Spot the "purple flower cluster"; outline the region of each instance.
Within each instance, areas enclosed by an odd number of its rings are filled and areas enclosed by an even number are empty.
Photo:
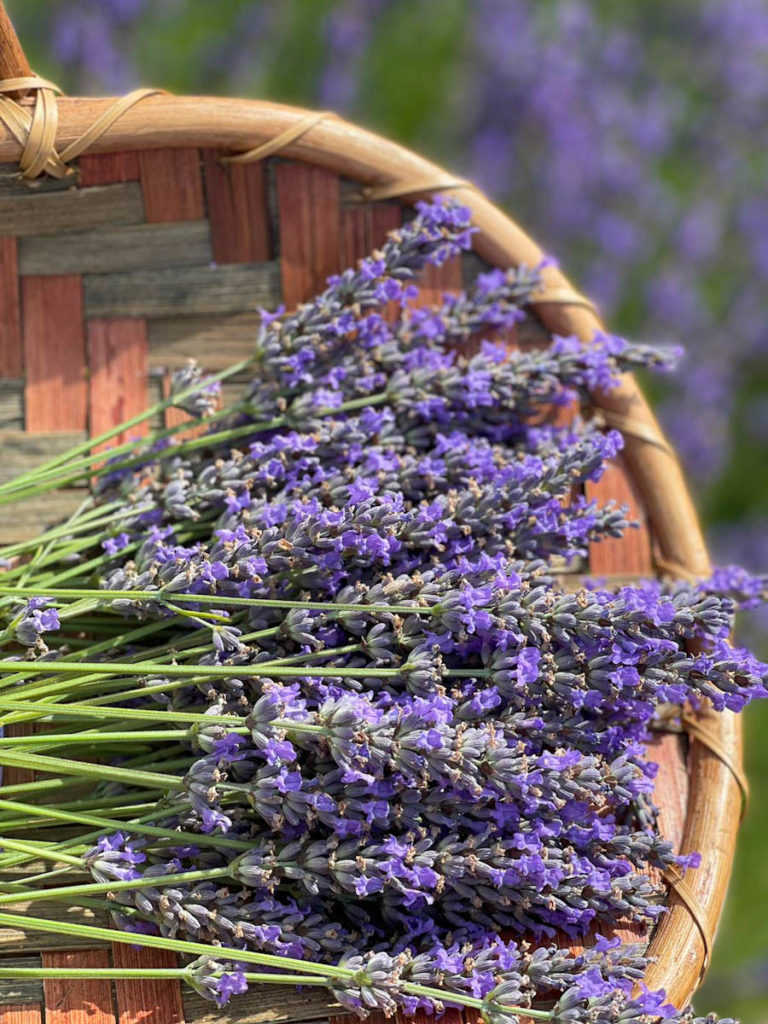
[[[139,703],[206,715],[186,736],[195,761],[157,809],[155,824],[207,838],[200,846],[158,847],[131,830],[102,838],[87,856],[94,878],[142,882],[114,894],[119,923],[222,947],[190,971],[197,989],[222,1003],[247,983],[237,949],[355,967],[333,990],[350,1009],[440,1009],[407,986],[425,985],[486,999],[489,1019],[501,1024],[517,1019],[509,1008],[551,999],[555,1021],[657,1019],[668,1012],[658,994],[632,998],[630,988],[645,966],[639,953],[604,943],[578,958],[554,947],[530,954],[522,938],[583,937],[594,925],[609,928],[622,918],[653,922],[663,911],[664,892],[646,869],[697,866],[697,856],[681,857],[658,832],[646,742],[659,704],[707,700],[717,709],[737,710],[766,692],[767,668],[727,639],[735,606],[757,597],[758,584],[731,571],[699,585],[563,589],[554,573],[577,567],[589,544],[626,528],[624,510],[585,502],[583,489],[620,450],[621,437],[590,422],[589,390],[610,387],[624,369],[668,364],[669,354],[601,334],[591,348],[564,337],[547,349],[505,352],[498,334],[518,322],[538,279],[532,270],[485,273],[469,292],[428,310],[411,306],[418,270],[461,253],[471,237],[467,210],[444,201],[427,206],[358,267],[331,279],[325,292],[290,315],[265,314],[257,342],[258,375],[243,401],[222,413],[202,438],[145,448],[124,467],[115,462],[100,497],[142,509],[105,547],[104,589],[138,593],[104,601],[125,616],[167,620],[167,636],[182,640],[191,624],[210,631],[210,641],[193,652],[199,677]],[[164,883],[164,876],[209,868],[228,882]],[[552,425],[552,411],[578,401],[582,412],[568,427]],[[205,380],[193,370],[178,386],[194,392]],[[174,616],[178,596],[192,597],[181,620]],[[153,665],[153,686],[164,685],[162,660]],[[478,354],[461,355],[461,341],[477,341]],[[395,302],[399,315],[385,319],[381,306]],[[235,715],[237,730],[212,719]],[[501,928],[521,939],[499,941]]]

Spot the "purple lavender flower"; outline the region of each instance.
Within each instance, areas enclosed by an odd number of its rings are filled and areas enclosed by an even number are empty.
[[[32,597],[17,616],[13,626],[14,637],[21,643],[28,647],[32,647],[42,641],[42,634],[60,629],[60,622],[58,611],[54,608],[49,606],[49,599],[44,597]]]
[[[170,397],[174,405],[195,417],[204,417],[216,409],[221,387],[218,381],[206,381],[201,369],[193,360],[189,360],[188,365],[173,372],[171,376]]]

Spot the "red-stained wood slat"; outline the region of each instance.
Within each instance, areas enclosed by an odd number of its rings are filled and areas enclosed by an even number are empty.
[[[202,154],[205,178],[205,192],[214,258],[217,263],[245,263],[267,261],[271,255],[271,246],[267,199],[265,164],[261,161],[240,165],[233,164],[223,165],[220,160],[222,154],[220,150],[205,149]]]
[[[123,979],[115,981],[119,1024],[182,1024],[184,1018],[180,984],[176,981],[167,981],[160,979]],[[161,950],[137,949],[123,943],[115,943],[112,948],[114,965],[118,968],[176,968],[177,964],[175,954]]]
[[[8,786],[25,784],[34,780],[35,774],[33,770],[14,766],[3,766],[1,776],[2,785]],[[27,736],[34,735],[43,726],[36,722],[17,722],[5,727],[5,736]],[[0,788],[0,799],[3,793]]]
[[[0,377],[18,378],[22,377],[22,349],[17,250],[16,238],[0,238]]]
[[[34,1004],[25,1005],[7,1004],[0,1004],[0,1024],[42,1024],[42,1017],[41,1006]]]
[[[370,249],[370,209],[362,206],[358,208],[345,208],[340,211],[340,261],[344,268],[353,267],[356,261],[366,255]]]
[[[403,214],[402,207],[397,204],[391,203],[374,206],[371,210],[370,217],[370,236],[369,243],[371,250],[379,247],[384,243],[389,232],[401,226],[403,221]]]
[[[418,281],[420,292],[416,305],[423,306],[440,305],[444,292],[457,292],[462,290],[462,272],[460,257],[456,257],[441,266],[429,265],[421,274]]]
[[[21,279],[26,429],[31,432],[85,430],[87,423],[86,345],[83,318],[82,278],[75,275],[53,275],[41,277],[29,276]]]
[[[340,264],[343,268],[354,267],[359,259],[364,258],[385,242],[388,232],[402,225],[402,208],[394,204],[373,206],[347,207],[342,209],[340,219]],[[390,321],[395,321],[399,313],[399,304],[391,301],[383,310],[384,317]]]
[[[402,209],[394,204],[376,206],[343,207],[340,216],[340,263],[345,268],[354,266],[357,260],[366,256],[384,243],[388,232],[400,226],[402,222]]]
[[[111,980],[79,978],[61,979],[50,978],[44,980],[45,1024],[114,1024],[115,1017]],[[107,968],[111,965],[107,950],[49,951],[42,953],[42,968]]]
[[[89,392],[89,430],[93,437],[145,410],[147,405],[148,349],[146,327],[143,320],[131,318],[93,319],[88,322],[88,360],[90,369]],[[143,423],[129,431],[129,437],[147,433],[147,424]],[[128,440],[128,436],[119,435],[112,443]]]
[[[196,148],[183,147],[140,151],[139,156],[140,176],[147,223],[166,223],[193,220],[201,220],[205,218],[200,151]]]
[[[294,163],[277,164],[276,173],[283,301],[289,309],[312,296],[323,289],[327,277],[341,269],[339,180],[337,175],[323,168]]]
[[[391,1024],[393,1018],[387,1018],[382,1011],[372,1010],[365,1018],[366,1024]],[[335,1015],[331,1014],[329,1017],[329,1024],[353,1024],[360,1019],[355,1014],[347,1014]]]
[[[82,156],[79,161],[79,186],[84,187],[98,186],[124,182],[138,181],[140,176],[139,161],[138,153],[134,151],[124,151],[116,153],[92,154]]]
[[[650,531],[647,516],[640,502],[621,456],[614,463],[609,463],[602,477],[598,482],[588,482],[586,486],[586,497],[590,500],[596,500],[601,504],[611,500],[629,507],[629,520],[639,522],[638,528],[628,527],[621,538],[608,538],[589,544],[589,567],[591,575],[599,577],[604,575],[621,574],[653,575],[653,564]]]

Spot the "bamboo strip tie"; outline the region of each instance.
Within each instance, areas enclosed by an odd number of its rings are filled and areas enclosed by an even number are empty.
[[[703,980],[709,966],[714,940],[714,936],[708,922],[706,913],[695,893],[687,884],[683,875],[675,865],[665,870],[662,876],[675,894],[683,903],[694,921],[700,933],[704,947],[704,955],[699,980],[700,984]]]
[[[748,806],[750,792],[748,780],[743,767],[734,760],[715,734],[706,725],[704,719],[697,717],[688,710],[683,710],[681,719],[682,727],[691,739],[695,739],[713,753],[729,770],[733,776],[739,788],[741,795],[741,821],[745,816]]]
[[[240,165],[261,160],[276,153],[282,149],[297,141],[318,124],[328,118],[338,118],[335,113],[328,111],[313,113],[288,128],[271,139],[266,140],[254,148],[239,154],[221,157],[220,162],[226,164]]]
[[[147,88],[137,89],[118,99],[78,138],[59,153],[55,146],[58,121],[57,97],[62,91],[54,84],[35,75],[0,80],[0,118],[23,148],[19,161],[19,170],[24,179],[30,181],[45,173],[60,180],[74,173],[69,163],[88,150],[121,117],[137,103],[149,96],[164,93],[163,89]],[[35,98],[31,113],[28,106],[13,99],[8,94],[33,90]]]
[[[29,182],[45,173],[60,179],[74,173],[69,163],[92,147],[128,110],[147,97],[164,93],[158,89],[138,89],[115,101],[78,137],[60,152],[56,150],[55,142],[58,123],[56,96],[61,92],[55,85],[37,76],[12,78],[0,81],[0,120],[23,148],[18,164],[22,177]],[[414,176],[362,188],[358,198],[363,203],[465,190],[482,194],[474,183],[442,173],[430,177]],[[327,119],[337,119],[335,114],[326,111],[312,113],[253,148],[221,159],[221,163],[237,165],[261,160],[298,141]],[[699,717],[690,712],[682,712],[681,723],[689,737],[713,753],[731,772],[741,792],[744,808],[748,791],[747,780],[741,767]],[[675,453],[655,426],[646,420],[636,419],[600,405],[597,412],[604,425],[655,447],[676,461]],[[712,944],[712,934],[703,906],[678,870],[672,869],[664,873],[664,880],[685,906],[701,935],[705,954],[701,975],[709,963]],[[551,305],[582,308],[598,317],[596,307],[589,299],[569,287],[544,288],[534,298],[532,306]],[[700,579],[685,566],[657,556],[654,564],[663,573],[694,581]],[[9,94],[33,90],[35,98],[31,113],[28,104],[11,99]]]

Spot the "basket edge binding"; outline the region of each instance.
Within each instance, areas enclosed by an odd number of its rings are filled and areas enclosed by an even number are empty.
[[[263,148],[281,135],[287,138],[280,155],[321,166],[366,185],[362,198],[370,199],[370,190],[398,196],[407,202],[445,191],[470,208],[479,231],[474,242],[479,254],[494,265],[538,265],[544,255],[534,241],[476,188],[392,141],[331,116],[319,116],[311,111],[258,101],[145,94],[139,107],[129,107],[87,148],[90,153],[191,145],[240,152]],[[741,795],[732,766],[741,764],[741,724],[733,713],[701,712],[690,736],[690,787],[682,851],[702,851],[702,867],[685,875],[685,890],[670,889],[669,911],[656,929],[648,953],[656,958],[645,979],[650,988],[664,988],[673,1004],[685,1005],[699,984],[708,953],[705,935],[714,931],[721,912],[733,860]],[[613,392],[592,396],[605,419],[624,433],[626,463],[650,517],[658,550],[658,572],[690,578],[707,575],[710,566],[698,521],[677,460],[636,382],[627,375]],[[550,332],[590,340],[602,324],[588,302],[582,301],[556,266],[548,266],[543,273],[545,291],[533,309]],[[80,139],[117,101],[110,99],[63,98],[57,101],[58,119],[55,147],[62,152]],[[24,147],[0,120],[0,161],[18,161]],[[722,749],[718,755],[701,739],[702,730]],[[694,902],[693,914],[683,893],[687,890]],[[36,100],[21,101],[25,109]]]

